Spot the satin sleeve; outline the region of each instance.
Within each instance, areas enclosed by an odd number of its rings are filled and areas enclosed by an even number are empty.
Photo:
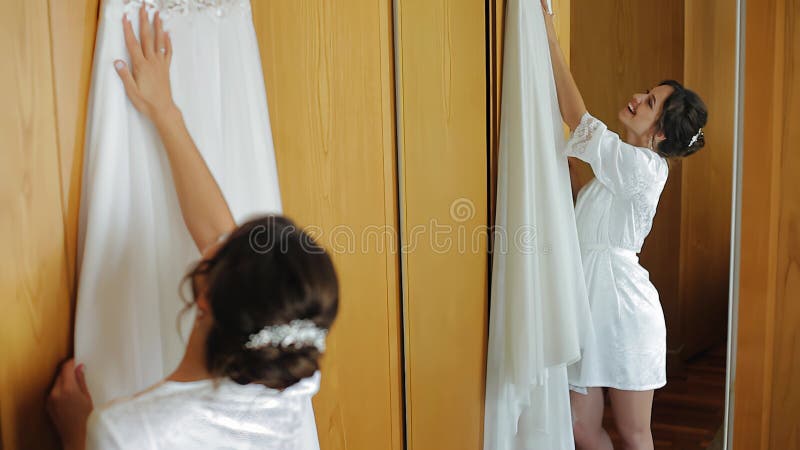
[[[650,150],[634,146],[622,141],[617,134],[609,130],[605,124],[587,112],[583,116],[579,125],[574,131],[564,147],[564,153],[568,156],[576,157],[590,164],[596,178],[609,189],[616,194],[626,196],[635,195],[651,184],[666,176],[667,168],[666,162],[661,156]]]

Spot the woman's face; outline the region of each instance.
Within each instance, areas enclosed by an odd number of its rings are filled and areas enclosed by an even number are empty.
[[[649,140],[651,136],[655,135],[656,124],[661,115],[663,108],[664,101],[673,93],[674,88],[667,85],[661,85],[653,88],[644,93],[635,93],[623,109],[619,112],[618,116],[629,135],[632,134],[641,138]],[[656,136],[657,141],[659,136]]]

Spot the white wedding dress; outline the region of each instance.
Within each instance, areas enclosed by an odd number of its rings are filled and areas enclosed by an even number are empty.
[[[484,450],[558,450],[574,448],[567,367],[579,359],[584,343],[591,340],[593,332],[582,265],[566,157],[561,151],[565,144],[542,11],[539,0],[508,0],[506,16],[495,239],[493,257],[489,339],[485,409]]]
[[[187,314],[182,323],[184,329],[179,333],[178,316],[185,305],[178,291],[183,276],[200,255],[184,225],[167,158],[155,129],[128,101],[112,61],[128,58],[122,31],[122,14],[127,14],[138,33],[138,9],[143,0],[103,0],[100,11],[87,123],[78,251],[79,276],[75,338],[76,361],[85,364],[87,381],[96,406],[120,396],[129,396],[161,380],[175,368],[183,353],[192,314]],[[280,213],[282,208],[263,77],[249,0],[145,0],[150,14],[159,9],[174,46],[171,70],[172,91],[190,132],[223,193],[237,222],[255,214]],[[312,414],[305,431],[317,440]],[[311,410],[310,395],[305,407]]]

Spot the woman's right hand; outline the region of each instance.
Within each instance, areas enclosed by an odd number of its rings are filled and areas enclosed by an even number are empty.
[[[548,40],[552,42],[557,41],[557,38],[553,21],[553,15],[550,11],[548,7],[548,0],[540,0],[544,17],[545,24],[548,37]]]
[[[132,29],[131,22],[123,15],[123,24],[126,46],[129,53],[132,66],[130,70],[124,61],[118,59],[113,63],[124,85],[126,93],[135,107],[152,121],[156,122],[160,116],[169,114],[177,109],[172,98],[169,75],[169,70],[172,54],[172,47],[170,37],[163,29],[163,24],[157,11],[151,25],[144,4],[139,10],[140,37],[141,43],[136,37]]]

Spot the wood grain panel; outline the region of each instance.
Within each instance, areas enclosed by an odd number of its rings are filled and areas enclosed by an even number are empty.
[[[0,447],[7,449],[55,449],[58,443],[43,410],[43,401],[57,365],[67,354],[71,338],[70,329],[71,313],[65,240],[56,119],[51,61],[51,46],[47,0],[28,0],[23,2],[3,2],[0,20],[3,37],[0,41],[0,54],[5,62],[0,67],[0,90],[4,105],[0,113],[0,145],[3,149],[0,167],[0,203],[3,212],[0,216],[0,296],[3,300],[4,311],[0,318],[0,345],[3,363],[0,367]]]
[[[779,222],[782,192],[781,167],[784,127],[784,57],[786,23],[783,13],[786,0],[765,0],[759,3],[747,2],[744,21],[745,51],[744,66],[743,169],[742,173],[740,267],[734,417],[733,444],[736,449],[767,450],[770,446],[771,412],[773,408],[774,364],[777,358],[784,356],[775,352],[775,337],[793,331],[777,329],[776,316],[786,312],[775,308],[779,280],[778,275]],[[785,191],[789,201],[798,201],[796,188]],[[785,379],[785,383],[796,384],[796,380]],[[787,183],[797,181],[794,173]],[[785,295],[793,294],[787,289]],[[799,293],[793,292],[795,300]]]
[[[628,0],[572,0],[571,17],[571,64],[573,75],[586,103],[588,110],[624,138],[624,131],[617,115],[636,92],[643,92],[663,79],[683,79],[684,13],[684,0],[654,1]],[[659,293],[667,325],[667,347],[670,355],[677,355],[681,347],[680,307],[678,294],[681,227],[681,199],[682,165],[679,160],[670,163],[670,175],[661,197],[651,232],[645,242],[640,259]],[[583,185],[594,177],[587,163],[578,163],[578,177]],[[668,367],[671,374],[678,359],[670,357]]]
[[[57,0],[49,0],[50,14],[50,25],[57,128],[62,188],[62,208],[64,212],[67,259],[71,299],[75,294],[75,272],[77,237],[87,101],[90,85],[95,38],[97,29],[99,0],[72,0],[68,2]]]
[[[488,276],[486,237],[489,137],[486,23],[486,3],[479,0],[396,0],[397,43],[398,139],[400,152],[401,230],[404,244],[403,277],[405,333],[407,445],[410,450],[444,449],[478,449],[482,447],[483,408],[487,334]]]
[[[340,278],[341,311],[330,337],[329,349],[323,365],[322,391],[314,400],[321,445],[325,450],[403,449],[402,408],[399,273],[397,252],[376,247],[375,237],[397,245],[396,156],[394,145],[394,98],[392,52],[392,13],[390,0],[307,0],[299,1],[253,2],[254,20],[260,44],[285,213],[303,226],[313,227],[322,242],[331,250]]]
[[[698,2],[687,2],[685,16],[685,83],[702,97],[709,109],[709,121],[704,130],[707,146],[695,155],[683,161],[683,170],[681,210],[680,304],[683,332],[683,358],[690,357],[724,339],[727,327],[732,181],[733,155],[736,58],[736,0],[715,0]]]
[[[800,280],[800,184],[797,179],[800,174],[800,158],[795,145],[800,141],[800,53],[800,0],[785,0],[782,14],[779,10],[777,27],[783,29],[783,45],[776,46],[777,56],[783,60],[782,115],[774,119],[779,130],[782,144],[779,175],[780,197],[778,205],[776,296],[776,311],[774,343],[771,418],[769,448],[800,449],[800,387],[797,382],[800,378]]]

